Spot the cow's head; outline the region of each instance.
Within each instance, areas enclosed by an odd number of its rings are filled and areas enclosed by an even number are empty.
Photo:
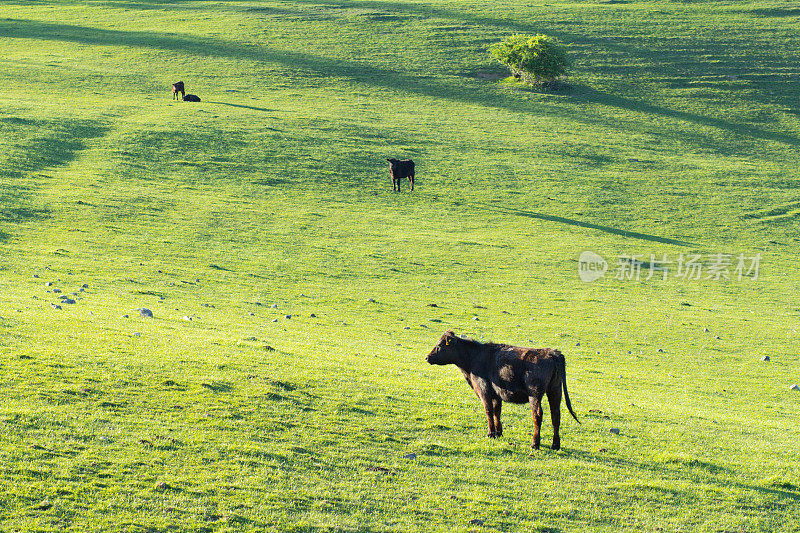
[[[399,162],[400,161],[395,158],[389,158],[385,159],[389,162],[391,168],[394,169]]]
[[[459,353],[458,345],[462,340],[451,330],[447,330],[441,337],[438,342],[426,357],[426,361],[430,364],[444,365],[456,363],[458,359]]]

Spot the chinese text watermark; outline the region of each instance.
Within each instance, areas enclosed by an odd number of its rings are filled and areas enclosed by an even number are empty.
[[[676,279],[717,281],[724,280],[757,280],[762,257],[759,252],[753,255],[716,253],[710,254],[660,254],[618,255],[613,266],[600,255],[592,251],[583,251],[579,258],[578,274],[581,280],[588,283],[606,277],[624,281],[643,281]]]

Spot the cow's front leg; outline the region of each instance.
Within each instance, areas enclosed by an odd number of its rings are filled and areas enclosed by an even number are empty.
[[[502,436],[503,430],[501,420],[502,400],[498,398],[492,401],[493,411],[493,417],[495,429],[495,436],[498,437]]]
[[[534,429],[532,447],[537,450],[540,448],[540,444],[541,438],[540,434],[543,412],[542,414],[541,399],[538,395],[529,398],[534,424]]]
[[[493,438],[497,437],[497,430],[495,424],[493,403],[492,400],[485,396],[481,396],[482,403],[483,403],[487,420],[488,430],[487,437]]]

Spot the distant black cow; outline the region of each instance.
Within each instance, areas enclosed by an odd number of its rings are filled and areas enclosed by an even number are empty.
[[[390,171],[393,184],[393,191],[400,191],[400,183],[403,178],[408,178],[411,185],[411,191],[414,191],[415,165],[412,159],[399,160],[392,158],[387,159],[390,165]]]
[[[173,84],[172,83],[173,99],[178,99],[178,93],[181,93],[181,98],[184,99],[185,97],[185,93],[184,82],[180,81]]]
[[[560,408],[562,387],[568,411],[579,422],[572,408],[567,390],[564,358],[560,351],[548,348],[524,348],[505,344],[483,343],[456,335],[452,330],[447,330],[426,358],[428,363],[441,365],[454,364],[461,370],[467,381],[484,405],[488,426],[488,436],[492,438],[502,436],[501,411],[502,401],[530,404],[534,421],[533,448],[540,448],[540,433],[542,418],[541,402],[543,395],[547,394],[554,431],[552,449],[560,449]]]
[[[188,94],[183,97],[183,101],[190,102],[199,102],[202,100],[197,96],[192,94]]]

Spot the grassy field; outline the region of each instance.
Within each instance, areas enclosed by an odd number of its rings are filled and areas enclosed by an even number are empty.
[[[780,1],[643,1],[299,0],[275,1],[3,1],[0,20],[0,531],[268,531],[749,532],[800,531],[800,393],[788,388],[799,381],[800,197],[800,10]],[[506,406],[504,438],[488,441],[481,407],[455,367],[428,367],[423,358],[446,328],[484,340],[560,348],[566,355],[570,397],[583,424],[564,419],[561,451],[530,449],[532,423],[526,406]],[[567,43],[575,65],[568,86],[553,93],[516,86],[486,52],[489,44],[517,32],[550,34]],[[417,163],[417,190],[393,194],[385,157],[412,157]],[[608,262],[606,277],[587,284],[578,275],[583,251],[596,252]],[[170,84],[181,79],[202,103],[172,102]],[[680,274],[678,260],[697,256],[704,267],[699,280]],[[726,279],[709,271],[718,253],[730,258]],[[625,256],[644,261],[638,280]],[[740,256],[758,272],[736,272]],[[546,412],[543,443],[552,435]]]

